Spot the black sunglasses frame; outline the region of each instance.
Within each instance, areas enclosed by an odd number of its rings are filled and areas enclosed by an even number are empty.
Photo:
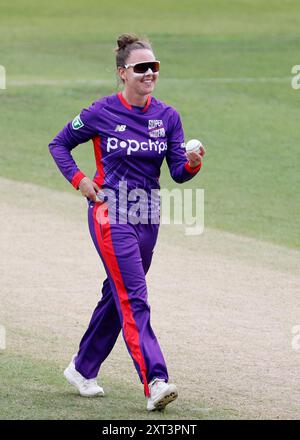
[[[151,69],[153,73],[158,73],[160,68],[160,61],[156,60],[154,61],[144,62],[140,62],[132,64],[127,64],[123,66],[126,68],[126,69],[132,67],[134,72],[140,74],[145,74],[149,69],[150,68]]]

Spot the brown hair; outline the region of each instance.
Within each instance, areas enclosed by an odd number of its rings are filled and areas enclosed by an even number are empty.
[[[130,33],[126,33],[118,36],[117,43],[118,47],[113,50],[116,54],[116,64],[117,68],[120,67],[124,67],[129,56],[132,51],[138,49],[148,49],[154,52],[149,41],[146,37],[140,39],[137,35]]]

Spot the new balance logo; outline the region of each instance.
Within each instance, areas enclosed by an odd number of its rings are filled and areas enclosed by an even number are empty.
[[[126,129],[126,125],[117,125],[115,129],[115,132],[124,132]]]

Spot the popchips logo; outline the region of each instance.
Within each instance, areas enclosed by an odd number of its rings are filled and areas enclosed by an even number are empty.
[[[140,150],[145,151],[154,151],[160,154],[167,149],[167,142],[153,141],[149,138],[148,142],[144,141],[140,142],[133,139],[129,139],[126,141],[123,140],[121,141],[117,138],[112,137],[107,139],[107,144],[106,148],[108,153],[119,148],[127,150],[127,155],[131,155],[131,154]]]

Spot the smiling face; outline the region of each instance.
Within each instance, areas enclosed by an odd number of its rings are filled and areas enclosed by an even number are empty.
[[[143,96],[151,94],[154,89],[156,83],[158,78],[158,73],[153,73],[150,69],[144,74],[138,74],[134,72],[133,67],[126,68],[122,67],[119,67],[118,70],[120,78],[124,81],[125,88],[125,92],[138,95]],[[129,56],[126,60],[126,64],[133,64],[141,62],[155,61],[155,57],[152,51],[148,49],[138,49],[131,51]]]

